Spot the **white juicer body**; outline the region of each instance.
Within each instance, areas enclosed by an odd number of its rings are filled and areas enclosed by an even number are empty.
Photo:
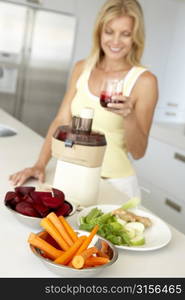
[[[56,168],[53,185],[54,187],[63,191],[65,195],[66,200],[71,201],[78,205],[82,206],[86,206],[95,205],[98,199],[99,186],[100,182],[100,177],[101,167],[88,167],[60,160],[58,160],[57,163]]]

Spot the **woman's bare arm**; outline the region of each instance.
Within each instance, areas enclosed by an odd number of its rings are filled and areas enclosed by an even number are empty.
[[[37,178],[42,182],[44,181],[45,173],[45,168],[47,164],[51,157],[51,146],[52,136],[59,125],[68,125],[70,122],[72,117],[71,112],[71,103],[74,96],[76,92],[76,83],[83,69],[84,61],[80,61],[76,63],[76,64],[73,70],[67,91],[64,97],[58,112],[55,118],[52,122],[48,130],[44,143],[42,147],[37,161],[32,167],[26,168],[14,174],[10,175],[9,178],[13,185],[20,185],[27,181],[31,177]]]
[[[125,136],[126,144],[128,152],[130,152],[134,159],[138,159],[142,157],[145,153],[147,147],[148,139],[149,134],[153,118],[155,107],[157,103],[158,97],[158,89],[157,80],[155,76],[151,73],[147,71],[142,74],[137,81],[133,90],[130,97],[116,96],[116,99],[124,101],[123,103],[112,103],[108,104],[108,110],[123,116],[124,127],[125,131]]]
[[[158,97],[158,93],[157,80],[155,76],[149,72],[145,72],[138,81],[135,87],[131,96],[133,100],[133,109],[130,114],[124,118],[124,122],[126,142],[128,151],[130,152],[134,159],[138,159],[144,156],[147,147],[148,139],[149,134]]]

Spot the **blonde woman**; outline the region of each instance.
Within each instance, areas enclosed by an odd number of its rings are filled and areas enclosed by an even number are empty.
[[[129,197],[141,195],[139,189],[135,172],[129,157],[129,154],[134,159],[138,159],[144,156],[146,149],[154,112],[158,97],[158,92],[157,79],[151,72],[141,65],[141,59],[144,47],[144,23],[142,10],[140,4],[135,0],[108,0],[104,4],[97,17],[94,29],[92,50],[89,57],[85,60],[77,62],[73,70],[69,86],[57,115],[50,127],[38,159],[34,166],[23,170],[10,176],[10,179],[14,185],[21,185],[30,177],[38,178],[42,183],[44,180],[45,168],[51,156],[51,136],[59,125],[70,124],[73,115],[78,115],[82,108],[86,106],[94,108],[93,130],[98,130],[105,134],[107,142],[107,147],[102,168],[102,178],[106,179],[119,190],[126,193]],[[116,100],[121,100],[108,104],[107,109],[100,105],[99,98],[103,81],[109,78],[113,78],[124,79],[123,95],[116,96]]]

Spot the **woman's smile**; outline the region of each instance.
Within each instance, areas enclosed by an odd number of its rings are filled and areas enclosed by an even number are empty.
[[[123,49],[121,48],[109,47],[109,48],[112,52],[117,53],[121,51]]]
[[[134,23],[132,18],[128,16],[122,16],[114,19],[105,24],[102,31],[101,38],[101,46],[104,53],[107,57],[114,58],[123,58],[128,54],[131,49],[133,41],[132,40],[132,35],[133,27]]]

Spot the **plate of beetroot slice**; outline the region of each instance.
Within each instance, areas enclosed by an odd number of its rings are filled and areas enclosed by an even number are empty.
[[[50,212],[55,212],[57,216],[62,216],[66,217],[74,213],[74,205],[66,200],[64,193],[60,190],[51,187],[51,192],[41,191],[36,191],[35,187],[27,186],[14,187],[14,191],[8,191],[5,196],[4,202],[6,206],[16,212],[26,216],[40,218],[46,217]]]

